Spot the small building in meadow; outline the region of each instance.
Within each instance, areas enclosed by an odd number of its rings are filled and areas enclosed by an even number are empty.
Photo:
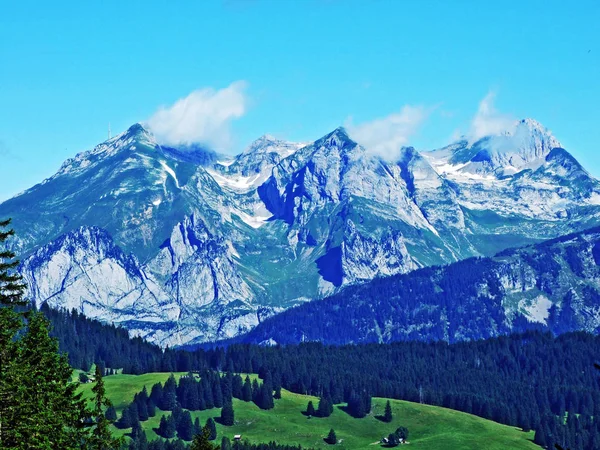
[[[242,439],[242,435],[234,435],[234,441],[240,441]]]

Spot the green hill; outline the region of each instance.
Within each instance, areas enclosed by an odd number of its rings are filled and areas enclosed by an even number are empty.
[[[282,398],[275,401],[275,408],[271,410],[261,410],[254,404],[234,399],[234,405],[236,424],[231,427],[224,427],[217,423],[218,441],[225,435],[232,438],[236,433],[253,442],[266,442],[274,440],[280,443],[300,444],[304,447],[324,448],[331,447],[322,440],[332,427],[341,441],[337,448],[346,449],[379,448],[378,441],[401,425],[409,429],[410,449],[448,450],[489,449],[540,449],[532,443],[533,433],[525,433],[518,429],[503,425],[468,414],[443,408],[396,400],[391,400],[394,418],[391,424],[380,422],[375,416],[383,413],[386,399],[374,398],[372,414],[363,419],[354,419],[344,412],[339,404],[329,418],[308,418],[302,414],[309,400],[317,404],[318,399],[282,390]],[[117,375],[105,377],[108,397],[112,400],[119,413],[145,385],[149,389],[154,383],[167,381],[169,373],[151,373],[142,375]],[[159,411],[157,415],[142,423],[149,440],[158,438],[153,429],[157,427],[163,414]],[[210,417],[219,417],[220,409],[192,412],[192,419],[199,418],[202,425]],[[85,396],[91,396],[92,383],[81,386]],[[115,429],[115,433],[121,435],[131,431]]]

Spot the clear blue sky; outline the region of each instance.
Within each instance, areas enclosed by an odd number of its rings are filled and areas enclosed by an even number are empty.
[[[424,107],[428,114],[421,127],[410,136],[409,143],[423,149],[445,145],[456,132],[466,132],[481,100],[491,91],[496,92],[495,107],[499,113],[517,117],[533,117],[551,129],[563,144],[593,173],[600,176],[600,1],[402,1],[288,0],[165,1],[41,2],[0,0],[0,201],[54,173],[63,160],[104,140],[109,120],[115,133],[151,117],[161,105],[169,105],[200,88],[222,89],[239,80],[246,82],[244,113],[230,122],[231,152],[237,151],[265,132],[289,140],[313,140],[349,120],[357,124],[385,117],[409,105]]]

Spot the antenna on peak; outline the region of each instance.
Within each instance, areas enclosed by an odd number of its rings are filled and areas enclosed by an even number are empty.
[[[110,121],[108,124],[108,138],[110,141],[111,137],[111,134]]]

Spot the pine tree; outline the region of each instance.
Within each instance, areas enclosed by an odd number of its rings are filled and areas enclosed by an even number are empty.
[[[147,437],[141,426],[140,422],[138,420],[132,429],[131,437],[131,441],[129,445],[129,450],[148,450],[148,444]],[[115,447],[116,449],[121,447]]]
[[[6,250],[0,250],[0,305],[13,307],[26,305],[26,301],[23,298],[25,286],[22,282],[22,277],[14,271],[18,266],[20,262],[17,260],[10,261],[16,257],[13,252]],[[3,244],[10,237],[14,235],[14,229],[4,230],[10,225],[11,219],[0,221],[0,244]]]
[[[160,408],[165,411],[172,411],[177,405],[177,395],[176,393],[177,383],[172,373],[165,383],[163,389],[161,401]]]
[[[221,443],[220,450],[232,450],[232,447],[230,439],[228,437],[224,436],[221,441]]]
[[[121,418],[115,423],[115,427],[122,429],[130,428],[132,425],[132,419],[130,414],[130,410],[127,406],[122,412]]]
[[[337,437],[335,431],[332,429],[330,429],[329,433],[326,439],[326,441],[327,443],[332,445],[337,443]]]
[[[19,405],[15,400],[13,390],[19,385],[19,378],[23,373],[23,368],[19,366],[17,361],[19,350],[19,343],[15,337],[23,325],[21,316],[13,307],[24,305],[23,296],[25,287],[21,282],[21,278],[13,272],[20,262],[11,260],[16,256],[12,252],[0,249],[0,449],[15,444],[15,420],[18,420],[18,411]],[[14,234],[13,229],[5,230],[10,224],[10,220],[0,221],[0,244],[4,244],[6,240]]]
[[[209,441],[210,432],[207,427],[204,427],[201,433],[196,435],[190,447],[190,450],[217,450],[219,446],[215,446]]]
[[[95,379],[95,384],[91,391],[94,393],[94,408],[92,412],[95,423],[90,440],[90,449],[99,450],[118,449],[122,444],[123,440],[113,438],[109,426],[111,422],[106,416],[104,409],[112,408],[112,404],[106,396],[106,392],[100,366],[96,364]]]
[[[197,416],[194,422],[193,433],[194,436],[199,434],[202,432],[202,428],[198,417]]]
[[[184,411],[179,418],[177,424],[177,429],[178,437],[183,440],[187,441],[191,441],[194,436],[194,428],[190,413],[189,411]]]
[[[114,405],[111,404],[107,409],[105,413],[105,416],[107,420],[111,423],[114,423],[117,419],[117,413],[115,408]]]
[[[330,398],[328,397],[323,397],[321,398],[320,398],[317,410],[317,413],[316,413],[318,417],[329,417],[333,412],[333,404]]]
[[[175,421],[172,415],[167,416],[169,417],[163,416],[161,418],[157,434],[165,438],[169,439],[175,437],[176,431],[176,426]]]
[[[242,389],[242,400],[246,402],[252,401],[253,395],[252,384],[251,384],[249,376],[246,376]]]
[[[315,416],[315,409],[312,401],[309,401],[307,406],[306,413],[309,416]]]
[[[206,423],[205,428],[209,430],[209,440],[214,440],[217,438],[217,434],[216,425],[213,419],[212,418],[208,418]]]
[[[17,344],[18,348],[17,360],[13,362],[13,370],[9,369],[9,376],[5,380],[11,389],[11,402],[13,406],[3,418],[2,448],[52,448],[71,449],[89,437],[89,430],[84,429],[84,423],[90,419],[90,414],[81,395],[77,393],[78,383],[71,383],[72,370],[69,365],[66,356],[59,354],[57,341],[49,336],[48,322],[39,312],[29,312],[27,330]]]
[[[228,402],[223,405],[221,412],[220,420],[221,424],[226,426],[230,426],[234,425],[235,419],[234,413],[233,406],[231,402]]]
[[[388,400],[385,407],[385,411],[383,417],[383,421],[388,423],[392,422],[393,418],[393,415],[391,405],[389,400]]]

